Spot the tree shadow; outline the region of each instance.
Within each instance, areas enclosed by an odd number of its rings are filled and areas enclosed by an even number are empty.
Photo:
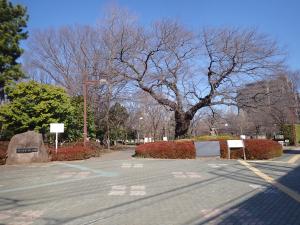
[[[197,190],[204,188],[208,185],[218,182],[222,182],[223,179],[227,179],[227,177],[216,174],[216,176],[194,182],[184,185],[174,187],[168,190],[143,197],[113,205],[109,207],[97,207],[95,210],[72,217],[68,217],[63,215],[59,215],[56,217],[48,217],[45,215],[40,218],[38,218],[48,225],[55,225],[74,222],[78,220],[87,220],[92,217],[96,217],[95,221],[102,216],[98,216],[105,214],[105,217],[110,217],[114,216],[114,212],[121,209],[122,213],[138,209],[142,206],[151,206],[163,201]],[[18,200],[14,199],[7,199],[3,198],[3,206],[6,206],[4,210],[15,209],[21,207],[31,206],[54,202],[60,198],[62,193],[58,189],[54,192],[48,193],[48,195],[37,200],[35,199]],[[63,190],[63,196],[65,200],[78,197],[79,196],[84,196],[88,198],[92,195],[98,193],[100,191],[109,190],[111,185],[110,182],[100,187],[98,186],[91,185],[91,187],[83,190],[77,187],[69,189],[67,193]],[[163,173],[163,175],[159,169],[156,173],[149,177],[138,178],[138,183],[151,184],[158,180],[172,179],[169,173]],[[238,168],[235,168],[235,175],[247,170],[245,168],[238,164]],[[122,181],[122,185],[132,185],[132,179],[129,177]],[[247,179],[253,179],[253,182],[258,182],[258,179],[254,176],[248,176]],[[224,172],[228,174],[232,172]],[[240,179],[242,180],[242,175]]]
[[[184,224],[194,224],[201,225],[205,224],[226,225],[230,224],[237,225],[251,224],[264,225],[266,224],[271,225],[300,225],[300,203],[285,193],[270,185],[261,189],[259,193],[236,205],[229,207],[219,207],[211,211],[207,217],[204,215],[196,217],[195,219]],[[300,165],[276,181],[300,193]]]
[[[286,149],[288,150],[283,150],[284,154],[300,154],[300,150],[292,150]]]
[[[214,209],[206,215],[200,213],[193,219],[183,224],[219,224],[223,225],[234,224],[272,224],[285,225],[290,224],[295,225],[300,224],[300,204],[272,186],[266,186],[264,181],[255,175],[242,165],[235,164],[230,167],[224,167],[220,170],[211,170],[207,172],[213,175],[213,177],[174,187],[165,191],[114,204],[110,206],[102,207],[99,204],[93,211],[83,212],[75,216],[69,216],[59,215],[56,217],[51,217],[44,215],[38,219],[47,225],[70,224],[80,224],[80,221],[84,221],[83,224],[99,224],[104,217],[109,218],[115,216],[116,212],[126,214],[145,206],[155,207],[155,205],[166,200],[191,192],[192,195],[195,190],[203,188],[203,192],[208,185],[209,185],[229,179],[246,183],[262,185],[264,189],[259,193],[253,196],[253,193],[257,190],[252,190],[246,193],[242,196],[236,196],[236,198],[217,206],[217,209]],[[34,199],[25,201],[5,198],[1,198],[2,205],[11,206],[8,208],[16,208],[20,207],[46,203],[50,201],[55,201],[61,197],[61,194],[54,192],[38,200]],[[88,198],[92,195],[102,190],[107,190],[111,184],[107,183],[100,187],[92,184],[90,188],[82,190],[78,188],[71,189],[66,192],[62,191],[64,199],[75,198],[79,196],[83,196]],[[138,182],[142,182],[149,185],[158,179],[161,180],[169,179],[170,175],[167,173],[162,174],[158,169],[153,175],[149,177],[137,178]],[[300,176],[299,166],[278,181],[288,186],[291,182],[291,188],[298,183],[293,178]],[[123,180],[122,184],[132,185],[132,180],[128,177]],[[232,207],[232,203],[242,198],[248,198],[243,202]],[[270,165],[271,170],[274,166]]]

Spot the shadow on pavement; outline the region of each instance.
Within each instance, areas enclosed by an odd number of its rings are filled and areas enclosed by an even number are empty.
[[[194,224],[201,225],[205,224],[226,225],[230,224],[235,225],[253,224],[258,225],[300,225],[300,203],[295,200],[283,192],[272,186],[269,185],[265,188],[261,189],[261,192],[239,204],[238,204],[227,209],[214,209],[214,211],[210,212],[209,218],[203,219],[199,218],[185,224]],[[300,193],[300,165],[279,179],[278,182]]]
[[[269,185],[267,186],[262,185],[259,193],[253,196],[253,192],[257,190],[252,190],[248,192],[243,196],[237,196],[220,205],[208,212],[200,212],[191,220],[183,224],[185,225],[189,224],[198,225],[206,224],[229,225],[229,224],[236,225],[252,224],[261,225],[267,224],[278,225],[300,225],[300,203],[291,198],[284,193]],[[116,210],[120,209],[119,213],[124,214],[145,206],[153,206],[161,201],[175,197],[188,192],[192,192],[196,189],[202,188],[220,181],[227,179],[235,180],[247,183],[261,184],[265,184],[262,180],[255,175],[248,171],[248,169],[241,165],[233,165],[238,170],[230,171],[225,168],[221,170],[211,171],[211,173],[217,175],[211,178],[188,184],[165,191],[107,207],[97,208],[93,211],[72,217],[66,217],[62,218],[42,216],[41,218],[46,225],[71,224],[75,223],[78,224],[77,220],[86,221],[81,224],[100,224],[102,219],[113,217],[116,213]],[[33,200],[29,202],[10,198],[0,198],[0,206],[7,206],[11,209],[30,204],[31,205],[37,204],[44,202],[55,201],[57,194],[53,192],[50,196],[44,198],[39,201]],[[295,168],[277,181],[299,192],[300,170],[300,166]],[[105,190],[109,187],[92,186],[83,192],[75,189],[70,189],[64,196],[64,198],[71,198],[82,195],[87,196],[99,191],[99,189]],[[151,177],[146,177],[144,182],[153,183],[161,173],[159,172]],[[247,200],[232,206],[232,202],[238,201],[242,197],[247,198]],[[159,179],[167,179],[168,174],[163,174]],[[105,218],[101,217],[105,211],[106,213]],[[271,164],[269,168],[274,168]],[[122,208],[127,205],[126,209]],[[221,195],[223,193],[215,193]]]
[[[101,214],[105,212],[106,213],[105,218],[113,217],[116,213],[115,210],[121,210],[122,214],[135,210],[139,209],[140,207],[151,206],[157,204],[161,201],[164,201],[171,198],[176,197],[182,194],[186,194],[188,192],[192,192],[197,189],[203,188],[210,184],[214,184],[228,178],[225,176],[220,176],[218,175],[207,179],[177,187],[172,188],[172,189],[136,199],[113,205],[108,207],[97,208],[96,207],[94,211],[85,213],[72,217],[63,217],[61,218],[44,216],[40,218],[45,224],[50,225],[55,225],[68,223],[72,224],[77,222],[78,219],[88,221],[82,224],[99,224],[103,218],[102,218]],[[58,197],[56,192],[53,192],[51,195],[37,201],[33,199],[31,200],[27,199],[26,200],[7,199],[1,198],[0,201],[3,205],[7,206],[6,210],[18,208],[20,205],[25,206],[38,204],[45,203],[51,201],[55,201]],[[87,197],[92,194],[98,192],[102,189],[103,191],[108,187],[103,187],[95,186],[94,188],[88,189],[83,192],[71,188],[68,192],[64,194],[64,199],[68,198],[72,198],[83,195]],[[233,174],[233,172],[225,171],[230,177],[236,179],[236,175],[242,173],[247,170],[242,166],[238,164],[237,169]],[[250,179],[255,183],[259,183],[258,179],[254,176],[243,177],[241,175],[239,179],[246,182]],[[158,176],[150,177],[145,178],[144,182],[151,183],[157,179],[161,173],[159,170]],[[162,179],[166,179],[170,174],[165,174],[159,178]],[[232,199],[229,201],[234,201],[238,200],[242,196],[237,196],[236,199]],[[89,221],[91,216],[95,218],[91,221]],[[126,205],[126,209],[122,208]]]
[[[283,150],[284,154],[300,154],[300,150],[290,150],[286,149],[288,150]]]

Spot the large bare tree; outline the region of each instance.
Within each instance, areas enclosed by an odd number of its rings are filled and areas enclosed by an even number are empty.
[[[32,63],[51,78],[56,83],[66,87],[70,94],[80,93],[84,74],[95,79],[106,78],[110,86],[118,88],[128,82],[127,90],[139,88],[150,96],[158,103],[174,113],[176,138],[186,135],[194,117],[199,110],[208,107],[213,108],[220,105],[235,105],[239,88],[245,84],[260,79],[265,75],[272,74],[282,65],[281,55],[274,41],[252,29],[239,29],[227,28],[203,29],[199,34],[175,21],[169,20],[163,20],[153,24],[150,28],[140,26],[128,12],[116,8],[109,11],[108,15],[98,27],[66,27],[59,30],[50,30],[36,34],[31,49]],[[112,100],[112,92],[106,94],[108,101]]]
[[[197,34],[176,22],[167,20],[156,23],[149,29],[145,29],[130,21],[126,22],[124,18],[119,20],[114,17],[113,23],[108,24],[110,35],[113,40],[107,48],[113,48],[113,65],[115,70],[134,85],[150,95],[160,104],[174,112],[175,120],[175,138],[187,135],[190,123],[197,111],[203,108],[219,105],[235,105],[236,91],[241,85],[259,78],[260,76],[273,73],[282,63],[279,51],[274,41],[252,29],[204,29],[201,33]]]

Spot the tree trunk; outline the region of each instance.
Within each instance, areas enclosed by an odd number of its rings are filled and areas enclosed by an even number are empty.
[[[186,137],[188,132],[191,120],[187,118],[184,112],[181,112],[175,111],[175,139],[184,138]]]

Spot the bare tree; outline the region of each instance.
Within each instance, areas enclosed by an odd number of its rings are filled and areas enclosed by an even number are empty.
[[[100,59],[101,55],[101,46],[99,46],[99,37],[93,28],[88,26],[69,26],[56,29],[49,29],[42,31],[36,31],[32,36],[27,57],[27,61],[34,67],[40,71],[43,75],[51,78],[53,83],[65,87],[68,92],[72,95],[76,95],[81,94],[82,88],[83,75],[87,74],[88,78],[97,79],[101,76],[103,76],[101,70],[103,66],[100,64],[104,61]]]
[[[146,30],[131,22],[121,21],[117,23],[111,23],[109,31],[114,39],[113,45],[106,48],[114,48],[114,66],[118,73],[148,94],[160,104],[174,112],[175,120],[175,137],[183,136],[187,134],[191,121],[199,109],[219,105],[234,105],[237,87],[258,78],[258,76],[269,74],[281,65],[280,55],[275,43],[267,37],[258,33],[254,30],[230,29],[206,29],[199,35],[174,21],[162,21],[154,24],[151,29]]]
[[[140,90],[138,95],[139,95],[138,99],[140,100],[139,103],[139,109],[141,110],[141,114],[143,118],[144,130],[144,134],[156,140],[166,135],[166,129],[168,128],[168,124],[170,119],[170,112],[166,110],[166,108],[158,103],[146,93],[141,91]]]
[[[175,137],[185,136],[189,129],[191,122],[198,111],[208,107],[212,108],[219,105],[235,105],[237,100],[239,87],[265,75],[271,74],[281,66],[282,62],[280,53],[274,41],[252,29],[205,29],[199,34],[174,21],[164,20],[153,24],[149,29],[139,26],[134,18],[125,10],[114,8],[97,28],[87,27],[68,27],[36,33],[32,42],[32,63],[38,68],[53,79],[55,83],[65,87],[73,96],[81,92],[83,74],[94,80],[105,78],[111,87],[105,94],[107,101],[108,109],[112,102],[114,93],[120,93],[113,87],[127,87],[126,92],[137,88],[143,91],[153,98],[156,102],[174,113],[175,127]]]
[[[275,132],[278,132],[280,127],[281,127],[285,124],[292,124],[297,122],[298,112],[298,96],[293,82],[289,79],[288,72],[281,72],[269,80],[265,80],[253,83],[241,89],[238,101],[243,113],[244,111],[247,116],[252,122],[256,131],[254,132],[258,134],[264,133],[270,136]]]

